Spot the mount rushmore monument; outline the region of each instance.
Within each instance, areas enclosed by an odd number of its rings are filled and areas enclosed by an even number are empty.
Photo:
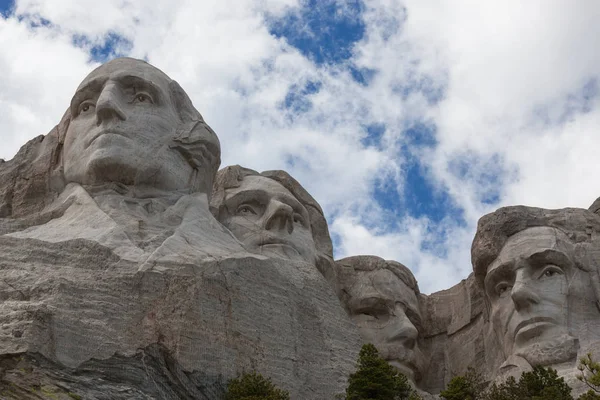
[[[362,343],[373,343],[390,364],[402,372],[425,398],[434,398],[450,379],[473,366],[490,382],[540,365],[553,367],[577,390],[577,359],[589,352],[600,358],[600,201],[588,209],[551,210],[521,206],[504,207],[480,219],[472,247],[473,274],[450,289],[428,295],[422,294],[409,266],[365,254],[334,261],[332,242],[321,206],[298,182],[285,171],[259,172],[236,165],[220,169],[220,141],[176,81],[144,61],[120,57],[97,68],[84,78],[59,124],[46,135],[28,141],[12,160],[0,162],[0,392],[19,398],[57,398],[71,392],[87,399],[220,399],[228,379],[255,369],[289,392],[292,399],[330,399],[344,391]]]

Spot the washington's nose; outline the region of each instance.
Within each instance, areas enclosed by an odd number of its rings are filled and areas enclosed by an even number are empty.
[[[288,205],[277,200],[272,199],[269,203],[264,224],[264,228],[267,230],[287,230],[290,235],[293,231],[293,209]]]
[[[515,309],[518,311],[525,309],[539,303],[540,300],[538,295],[528,282],[524,281],[520,279],[517,279],[514,284],[511,291],[511,297],[515,306]]]
[[[119,88],[113,84],[107,84],[102,91],[97,101],[96,107],[97,125],[110,120],[115,119],[123,121],[126,120],[126,116],[123,110],[121,95]]]
[[[389,339],[390,342],[398,342],[402,344],[405,348],[410,349],[414,349],[418,335],[418,331],[409,319],[404,314],[400,316]]]

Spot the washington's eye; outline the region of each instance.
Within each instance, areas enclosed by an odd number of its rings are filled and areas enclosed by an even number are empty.
[[[495,291],[497,296],[499,297],[503,297],[507,296],[511,288],[506,282],[502,282],[497,285],[496,284]]]
[[[137,93],[134,100],[135,102],[146,103],[153,103],[152,99],[148,94],[142,93]]]
[[[94,104],[93,103],[89,101],[85,101],[80,104],[78,108],[78,114],[85,113],[89,112],[94,106]]]

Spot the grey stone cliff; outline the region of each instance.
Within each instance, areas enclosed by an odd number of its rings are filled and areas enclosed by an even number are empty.
[[[0,394],[17,398],[65,398],[71,393],[86,399],[221,399],[225,382],[245,371],[257,370],[291,393],[293,399],[328,399],[343,391],[348,374],[353,370],[360,345],[357,331],[340,306],[335,294],[313,263],[300,259],[286,259],[251,253],[210,214],[209,199],[219,160],[219,141],[179,86],[160,71],[140,60],[116,59],[95,70],[83,81],[61,123],[51,133],[28,142],[14,158],[0,165]]]

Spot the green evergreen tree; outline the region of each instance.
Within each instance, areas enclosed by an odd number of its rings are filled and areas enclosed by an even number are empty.
[[[593,360],[590,352],[585,357],[581,359],[578,368],[581,372],[581,375],[578,376],[578,379],[586,384],[590,389],[585,395],[589,396],[584,400],[600,399],[600,363]],[[583,399],[581,395],[579,399]],[[592,397],[595,395],[597,397]]]
[[[519,386],[521,390],[523,398],[534,400],[573,400],[571,393],[571,389],[565,382],[563,378],[559,378],[555,369],[536,366],[533,371],[523,373],[519,381]]]
[[[375,346],[371,344],[365,344],[360,350],[358,362],[357,371],[349,376],[348,387],[346,391],[346,400],[406,400],[418,398],[408,382],[407,378],[381,358]]]
[[[227,400],[290,400],[289,392],[279,389],[272,383],[270,378],[266,379],[260,374],[256,372],[244,373],[241,377],[233,379],[229,381],[225,398]]]
[[[600,395],[590,389],[589,391],[581,395],[578,399],[579,400],[600,400]]]
[[[486,391],[482,397],[483,400],[521,400],[521,390],[518,383],[513,376],[508,377],[506,381],[500,384],[495,383]]]
[[[504,383],[498,384],[493,384],[482,397],[483,400],[573,400],[571,393],[571,389],[565,382],[563,378],[559,378],[557,373],[554,369],[537,366],[532,371],[523,373],[518,382],[512,377],[508,378]]]
[[[481,375],[471,368],[469,368],[465,376],[456,376],[451,379],[446,388],[440,394],[441,398],[447,400],[479,400],[484,391],[486,385]]]

